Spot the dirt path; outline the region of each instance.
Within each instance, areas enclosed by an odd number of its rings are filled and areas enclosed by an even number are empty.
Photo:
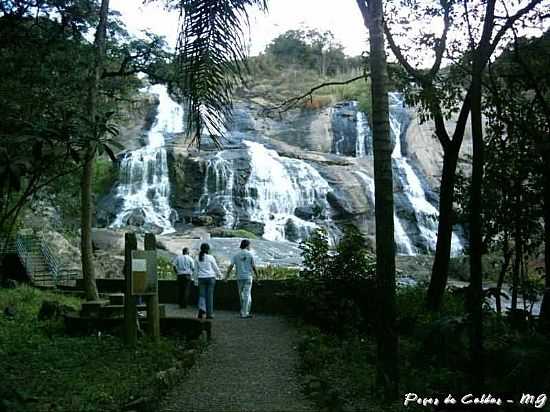
[[[282,318],[274,316],[257,315],[252,319],[240,319],[237,313],[216,311],[212,326],[213,340],[206,352],[200,357],[184,382],[171,393],[160,408],[161,412],[199,412],[268,411],[272,412],[295,411],[315,411],[314,407],[305,399],[296,375],[297,353],[293,346],[295,337],[293,328]],[[193,316],[194,312],[186,311],[185,316]]]

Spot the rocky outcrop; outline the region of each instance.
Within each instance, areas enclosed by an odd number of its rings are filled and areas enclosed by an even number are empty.
[[[124,151],[134,150],[145,145],[145,141],[147,132],[151,127],[156,115],[156,109],[159,103],[158,99],[154,94],[142,93],[134,97],[131,102],[125,104],[117,114],[115,121],[117,125],[119,133],[116,137],[117,142],[125,148],[114,152],[117,153]]]

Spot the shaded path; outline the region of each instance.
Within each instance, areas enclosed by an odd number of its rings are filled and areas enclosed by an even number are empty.
[[[276,316],[257,315],[252,319],[240,319],[236,312],[216,311],[212,326],[213,339],[206,352],[199,358],[186,379],[169,395],[158,411],[165,412],[197,412],[201,411],[216,412],[249,411],[253,412],[311,411],[315,410],[302,393],[295,371],[299,354],[292,348],[295,336],[293,330],[284,319]],[[185,310],[185,316],[194,316],[195,312]],[[176,310],[169,306],[168,311],[175,315]]]

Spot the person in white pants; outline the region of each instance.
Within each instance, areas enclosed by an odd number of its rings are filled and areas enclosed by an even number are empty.
[[[250,318],[252,317],[250,313],[252,300],[251,293],[253,274],[257,277],[257,272],[253,256],[250,250],[250,242],[247,238],[241,241],[240,248],[241,250],[236,254],[233,257],[227,271],[227,278],[231,273],[233,267],[235,267],[240,301],[240,312],[241,318]]]

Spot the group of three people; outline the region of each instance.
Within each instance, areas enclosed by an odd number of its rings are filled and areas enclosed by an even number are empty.
[[[205,314],[207,319],[213,319],[213,311],[214,291],[216,280],[223,278],[215,258],[209,254],[210,248],[209,243],[202,243],[197,259],[190,258],[188,248],[184,248],[181,255],[176,257],[173,262],[173,268],[177,275],[179,302],[181,307],[186,307],[189,299],[191,281],[198,285],[199,289],[198,317],[202,319]],[[240,251],[233,256],[226,275],[226,280],[235,267],[240,303],[240,314],[242,318],[251,318],[250,313],[252,300],[251,294],[253,275],[257,276],[254,258],[250,250],[250,242],[247,238],[240,243]]]

